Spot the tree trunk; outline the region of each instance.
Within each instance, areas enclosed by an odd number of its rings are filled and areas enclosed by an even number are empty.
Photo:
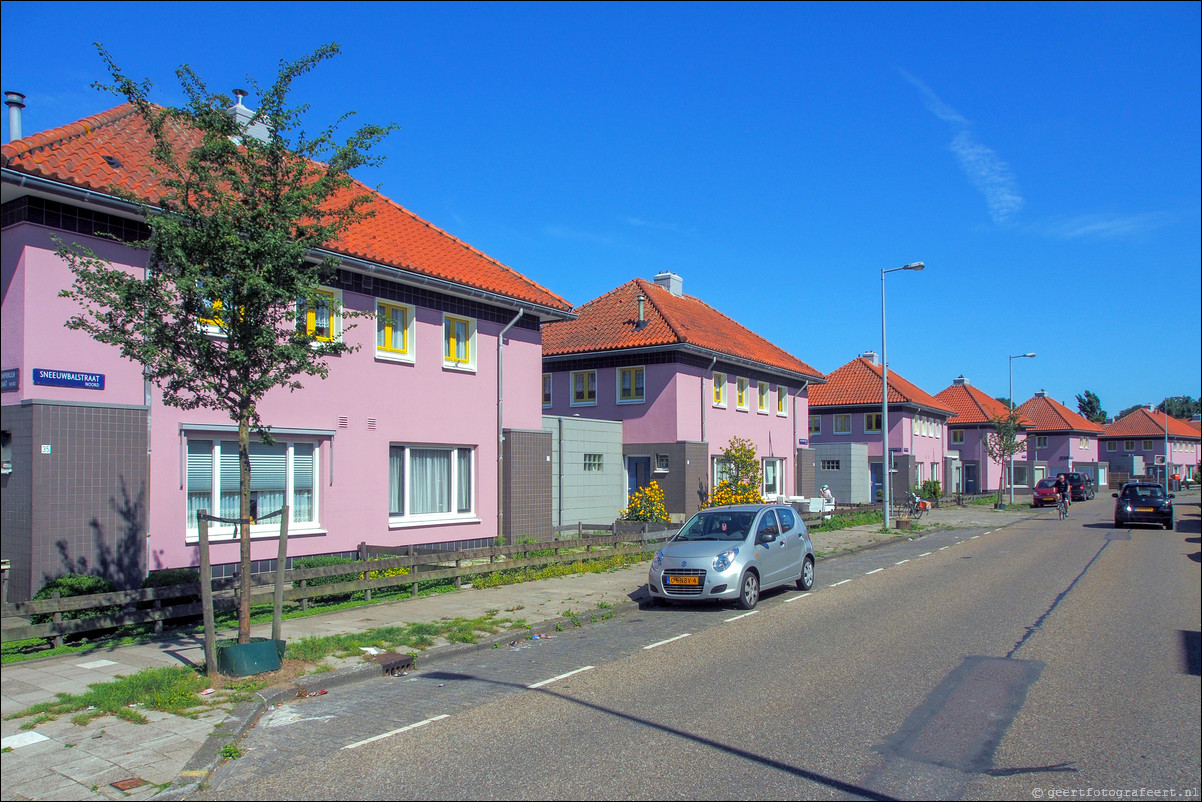
[[[250,434],[249,429],[249,410],[244,410],[239,414],[238,429],[238,438],[240,473],[240,511],[239,518],[240,548],[238,626],[238,643],[242,644],[249,643],[250,637],[251,563],[250,528],[250,491],[251,469],[249,453]]]

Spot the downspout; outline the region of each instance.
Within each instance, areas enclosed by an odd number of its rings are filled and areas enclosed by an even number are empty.
[[[704,384],[704,375],[700,383],[701,407],[701,441],[708,443],[706,439],[707,405]],[[706,372],[710,375],[712,383],[713,379],[712,372],[718,358],[714,355]]]
[[[524,316],[524,309],[519,309],[517,315],[500,332],[497,339],[498,373],[497,378],[497,444],[498,448],[497,459],[497,515],[498,537],[503,536],[504,509],[503,492],[503,346],[506,333]]]
[[[557,462],[558,486],[557,526],[564,526],[562,518],[564,502],[564,471],[563,467],[564,463],[564,444],[563,429],[564,421],[562,416],[557,417],[558,427],[558,458]]]

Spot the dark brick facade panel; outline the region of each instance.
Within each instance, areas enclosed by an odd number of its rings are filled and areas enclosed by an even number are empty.
[[[512,543],[523,537],[529,537],[541,541],[550,540],[552,536],[552,485],[551,464],[552,434],[546,431],[504,430],[503,459],[503,503],[504,507],[503,534],[508,542]]]
[[[27,601],[36,589],[31,590],[32,530],[32,500],[33,487],[31,470],[32,440],[32,408],[27,406],[5,406],[0,413],[0,425],[12,438],[11,442],[13,471],[0,477],[0,552],[10,563],[7,589],[8,601]]]

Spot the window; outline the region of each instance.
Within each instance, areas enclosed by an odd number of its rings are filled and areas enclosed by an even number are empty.
[[[1013,482],[1015,486],[1028,486],[1028,475],[1027,466],[1016,464],[1013,467]]]
[[[297,300],[297,332],[323,342],[333,342],[341,338],[341,292],[337,290],[316,290],[311,300]]]
[[[950,432],[952,444],[964,444],[964,431],[957,429]]]
[[[757,382],[757,411],[761,414],[767,414],[769,410],[769,383],[760,381],[762,382]]]
[[[823,459],[820,463],[820,468],[825,471],[837,471],[841,470],[841,461],[837,459]]]
[[[1048,448],[1048,436],[1041,436],[1037,435],[1035,438],[1035,448]]]
[[[572,397],[571,406],[593,405],[597,403],[596,371],[577,371],[571,373],[572,389]]]
[[[787,417],[788,413],[788,391],[786,387],[782,385],[778,385],[776,389],[777,397],[776,411],[778,416]]]
[[[935,481],[939,481],[939,463],[935,462],[931,462],[931,480]]]
[[[712,457],[712,483],[715,488],[722,482],[729,478],[730,468],[728,461],[723,457]]]
[[[809,435],[820,435],[822,432],[821,419],[821,415],[809,415]]]
[[[1154,448],[1154,441],[1146,439],[1142,441],[1142,450],[1147,451],[1152,451]]]
[[[1118,449],[1118,445],[1117,441],[1107,441],[1106,446],[1106,450],[1109,452],[1116,452]]]
[[[550,373],[544,373],[542,376],[542,407],[548,407],[552,406],[552,379]]]
[[[912,434],[915,436],[921,436],[921,423],[919,418],[916,417],[912,419]]]
[[[924,481],[924,470],[925,464],[921,462],[917,462],[915,465],[916,469],[916,474],[917,484],[921,485]]]
[[[399,523],[472,517],[474,510],[474,490],[473,475],[474,449],[469,447],[442,448],[413,445],[392,445],[389,450],[389,513],[392,522]]]
[[[444,314],[444,367],[450,367],[460,369],[475,369],[475,344],[476,327],[475,321],[469,318],[465,318]]]
[[[665,473],[669,471],[670,461],[668,454],[656,454],[656,458],[655,471],[658,473]]]
[[[836,414],[834,417],[834,423],[833,432],[836,434],[849,434],[851,431],[851,414]]]
[[[749,380],[745,378],[740,377],[736,379],[736,408],[740,410],[748,410],[748,400]]]
[[[882,423],[882,413],[865,413],[864,418],[864,428],[865,432],[880,432]]]
[[[1086,437],[1080,437],[1079,440],[1079,448],[1082,450],[1088,450],[1089,446],[1089,439]]]
[[[640,403],[644,401],[645,394],[644,381],[644,367],[635,367],[618,369],[618,403]]]
[[[3,431],[0,435],[0,473],[7,474],[12,473],[13,467],[12,456],[12,433],[8,431]]]
[[[713,378],[713,406],[725,408],[727,404],[727,383],[728,379],[725,373],[715,372]]]
[[[782,460],[778,458],[765,458],[762,462],[763,486],[762,495],[766,497],[776,496],[782,493],[781,485],[782,469]]]
[[[585,472],[601,472],[603,469],[603,455],[586,453],[583,457],[583,468]]]
[[[382,359],[411,362],[414,360],[413,344],[414,340],[414,315],[412,306],[402,305],[377,300],[376,343],[376,357]]]
[[[272,445],[252,443],[250,447],[251,475],[251,499],[250,514],[252,521],[279,510],[286,504],[290,507],[290,523],[317,525],[317,502],[315,490],[317,451],[313,442],[277,442]],[[188,438],[186,445],[186,524],[191,533],[197,530],[197,512],[203,509],[218,517],[236,519],[240,516],[240,470],[237,441]],[[209,533],[218,538],[236,536],[235,526],[228,524],[213,524]],[[279,519],[270,519],[261,525],[263,534],[279,533]]]
[[[1134,451],[1134,440],[1124,440],[1124,451]]]

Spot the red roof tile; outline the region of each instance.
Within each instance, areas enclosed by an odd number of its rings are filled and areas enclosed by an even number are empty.
[[[1166,416],[1162,413],[1156,413],[1146,408],[1141,407],[1105,426],[1103,437],[1128,437],[1133,438],[1156,437],[1164,438]],[[1202,436],[1202,431],[1191,426],[1189,422],[1167,417],[1169,434],[1173,438],[1198,439]]]
[[[882,367],[865,357],[858,357],[827,376],[827,384],[813,388],[809,392],[810,407],[880,405],[882,401]],[[954,408],[930,395],[895,372],[890,371],[888,380],[889,404],[911,404],[951,415],[955,414]]]
[[[970,384],[964,383],[950,386],[934,396],[937,400],[957,413],[956,418],[950,422],[954,425],[963,424],[988,424],[998,418],[1007,418],[1009,410],[1006,405]],[[1019,415],[1020,422],[1025,426],[1028,422]]]
[[[374,196],[367,209],[374,213],[351,227],[327,250],[421,275],[431,277],[562,312],[570,310],[568,301],[356,181],[352,191]],[[132,105],[126,104],[97,115],[4,145],[0,151],[5,168],[105,194],[119,188],[155,205],[166,190],[155,171],[151,150],[153,142],[146,126]],[[180,127],[171,133],[178,148],[187,149],[199,142],[198,132]],[[105,160],[106,155],[118,161],[118,167]]]
[[[1101,434],[1104,430],[1102,426],[1092,422],[1049,397],[1037,395],[1020,405],[1017,410],[1032,423],[1027,427],[1030,432],[1047,431],[1069,431]]]
[[[801,375],[814,382],[823,381],[822,373],[776,346],[694,297],[674,294],[658,284],[641,279],[635,279],[577,308],[577,320],[551,322],[544,325],[542,331],[544,357],[594,353],[625,349],[664,346],[688,346],[761,364],[766,367]],[[645,325],[638,327],[638,297],[645,296],[644,313]]]

